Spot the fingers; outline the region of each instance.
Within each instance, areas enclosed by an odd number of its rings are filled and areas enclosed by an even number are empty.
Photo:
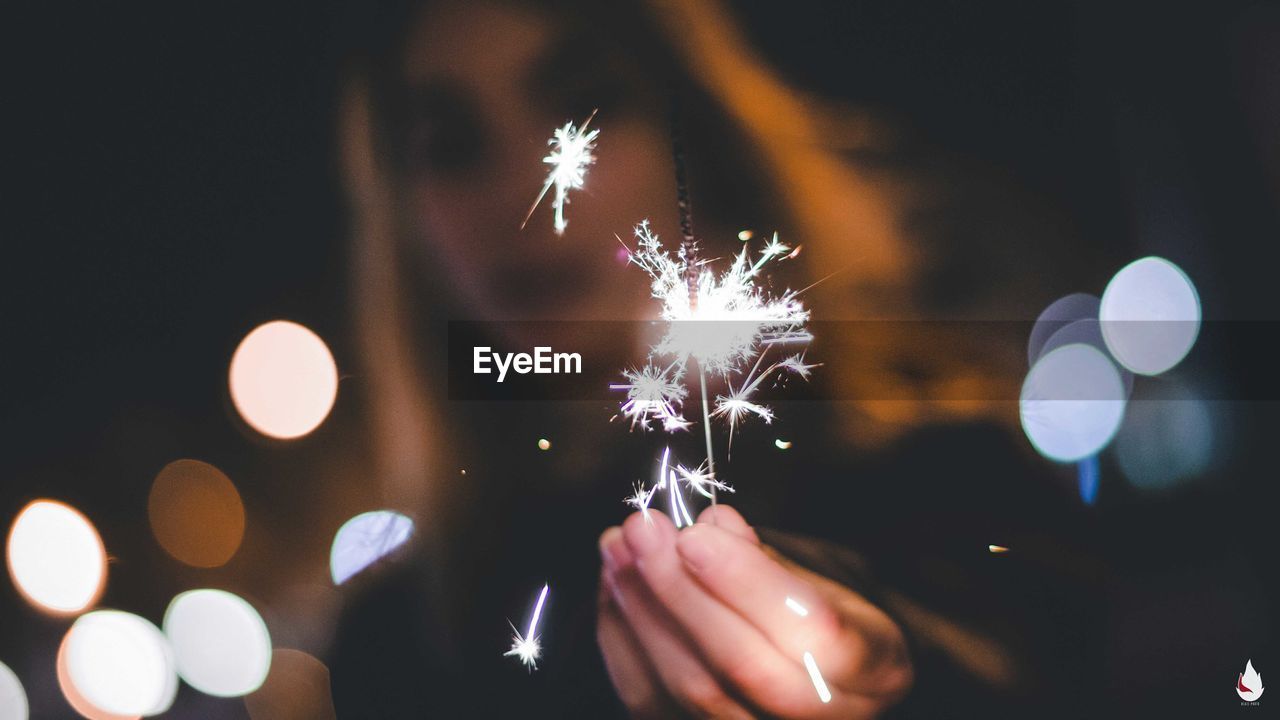
[[[621,700],[632,716],[638,720],[672,717],[676,710],[671,699],[661,687],[652,667],[613,601],[602,576],[598,599],[597,640],[602,652],[607,672]]]
[[[634,557],[636,576],[667,612],[678,627],[675,631],[689,638],[697,651],[720,679],[749,702],[771,714],[793,717],[851,716],[865,714],[866,708],[841,695],[827,706],[821,702],[801,662],[803,651],[788,657],[758,629],[730,606],[708,593],[688,571],[675,551],[677,533],[671,522],[660,513],[648,520],[636,513],[623,523],[623,535],[628,549]],[[745,546],[755,548],[750,542],[720,529],[715,531]],[[633,623],[633,628],[643,643],[645,631]]]
[[[700,513],[697,519],[697,523],[705,523],[714,525],[733,534],[758,545],[760,541],[755,531],[735,509],[726,505],[719,504],[709,506]]]
[[[830,581],[816,585],[767,555],[762,548],[718,526],[699,524],[680,533],[675,545],[686,569],[709,593],[743,617],[787,657],[800,658],[807,652],[812,653],[829,683],[856,693],[873,695],[894,690],[900,677],[891,672],[898,667],[886,654],[892,639],[901,638],[891,620],[859,595]]]
[[[630,637],[634,639],[666,692],[686,711],[697,717],[732,718],[752,718],[751,714],[727,693],[686,641],[683,633],[640,579],[631,553],[622,538],[620,529],[614,528],[601,537],[601,549],[605,564],[605,581],[615,604],[630,630]],[[664,515],[651,511],[652,515],[660,516],[670,526]]]

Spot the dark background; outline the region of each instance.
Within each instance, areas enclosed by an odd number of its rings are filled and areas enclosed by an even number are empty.
[[[213,458],[232,476],[266,456],[302,459],[315,444],[279,448],[254,440],[238,426],[225,396],[225,367],[238,339],[259,322],[282,316],[304,323],[329,341],[343,369],[354,364],[347,337],[344,215],[333,146],[336,96],[348,10],[330,2],[211,3],[135,3],[69,8],[32,4],[7,8],[0,24],[4,141],[0,143],[3,349],[0,372],[0,517],[8,519],[33,497],[59,497],[91,515],[115,558],[105,603],[157,618],[185,576],[149,540],[143,509],[153,473],[176,456]],[[872,109],[912,138],[898,163],[995,177],[1046,204],[1092,244],[1080,253],[1131,258],[1154,252],[1174,260],[1197,281],[1207,318],[1277,320],[1276,275],[1280,266],[1280,9],[1271,4],[1232,2],[1193,5],[1088,3],[736,3],[757,47],[799,86]],[[1192,686],[1220,695],[1223,714],[1239,705],[1231,687],[1249,657],[1262,674],[1275,673],[1276,560],[1269,554],[1277,477],[1269,451],[1277,429],[1275,403],[1225,403],[1231,441],[1211,477],[1179,491],[1151,498],[1104,479],[1097,510],[1102,544],[1114,553],[1116,622],[1126,625],[1102,662],[1115,703],[1141,710],[1162,706],[1173,688]],[[35,707],[52,696],[52,656],[66,623],[28,610],[8,584],[0,592],[0,658],[20,673]],[[1231,397],[1249,397],[1249,379],[1275,374],[1275,358],[1242,351],[1218,357],[1214,382],[1232,386]],[[297,478],[267,476],[238,484],[249,510],[305,501]],[[1117,266],[1099,264],[1081,287],[1046,277],[1043,304],[1074,289],[1098,293]],[[240,705],[227,700],[216,706],[233,718]]]

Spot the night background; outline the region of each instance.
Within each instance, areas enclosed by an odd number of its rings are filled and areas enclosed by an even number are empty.
[[[27,3],[8,8],[0,30],[4,83],[3,216],[4,398],[0,405],[0,517],[6,525],[32,500],[51,497],[77,507],[96,524],[110,557],[108,585],[98,606],[133,611],[158,624],[171,597],[189,588],[216,587],[240,594],[262,613],[276,648],[295,648],[326,661],[344,600],[327,575],[329,544],[344,520],[383,504],[374,479],[360,475],[362,384],[352,340],[347,209],[336,148],[337,105],[356,10],[344,3],[271,2],[189,6],[167,2],[72,8]],[[984,274],[982,257],[956,248],[975,237],[991,252],[1036,246],[1019,223],[1019,207],[1085,241],[1024,277],[1039,308],[1072,291],[1098,293],[1128,261],[1154,253],[1178,263],[1197,284],[1207,326],[1223,320],[1236,340],[1211,359],[1192,353],[1186,378],[1210,396],[1215,424],[1213,459],[1198,477],[1155,493],[1135,490],[1104,454],[1091,543],[1105,558],[1106,638],[1096,661],[1102,710],[1185,711],[1196,702],[1224,717],[1239,703],[1231,687],[1249,658],[1263,675],[1275,674],[1276,566],[1274,555],[1276,364],[1264,341],[1280,326],[1275,287],[1280,264],[1280,7],[1267,3],[733,3],[757,50],[795,86],[876,114],[895,130],[895,145],[872,160],[915,178],[946,199],[914,222],[940,278],[929,285],[937,308],[954,300],[947,276]],[[334,412],[315,433],[291,443],[264,439],[239,419],[227,391],[227,363],[246,332],[281,317],[304,324],[329,343],[342,377]],[[158,546],[147,524],[148,493],[158,470],[179,457],[211,462],[232,478],[246,508],[244,543],[229,564],[212,570],[184,566]],[[0,591],[0,659],[23,681],[34,718],[72,717],[53,672],[58,644],[72,621],[37,611],[7,581]],[[168,717],[248,717],[245,700],[205,697],[184,685]]]

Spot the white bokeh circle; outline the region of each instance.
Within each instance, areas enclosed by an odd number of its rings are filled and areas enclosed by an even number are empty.
[[[173,655],[163,634],[150,622],[133,614],[112,610],[101,610],[82,615],[71,627],[66,638],[66,658],[69,680],[81,696],[93,706],[111,714],[133,716],[157,715],[168,709],[176,696],[177,686]]]
[[[272,648],[269,632],[259,613],[246,601],[231,593],[214,589],[201,589],[181,593],[171,602],[163,622],[164,631],[173,649],[179,676],[197,690],[210,695],[222,697],[237,697],[253,692],[264,683],[270,668]]]
[[[1120,270],[1108,284],[1101,300],[1099,315],[1104,339],[1113,357],[1128,370],[1143,375],[1158,375],[1177,365],[1190,351],[1198,336],[1201,322],[1201,307],[1198,293],[1190,279],[1179,267],[1165,259],[1153,256],[1137,260]]]
[[[1020,396],[1020,416],[1023,429],[1033,446],[1045,457],[1060,462],[1075,462],[1093,455],[1103,449],[1114,436],[1124,416],[1126,392],[1118,370],[1108,357],[1096,348],[1086,344],[1069,344],[1045,353],[1032,368],[1025,379]]]

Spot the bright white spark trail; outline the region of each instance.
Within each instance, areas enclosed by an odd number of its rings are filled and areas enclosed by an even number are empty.
[[[512,626],[514,632],[512,646],[503,656],[517,656],[531,671],[536,668],[536,662],[539,658],[541,653],[540,638],[537,634],[537,627],[542,609],[549,590],[549,584],[544,584],[535,606],[528,628],[527,633],[523,636]]]
[[[833,697],[817,665],[812,653],[806,651],[803,656],[804,664],[810,676],[811,680],[820,699],[824,703],[829,703]]]
[[[536,209],[551,188],[555,187],[555,195],[552,204],[555,212],[554,227],[557,234],[562,235],[568,225],[564,215],[564,208],[568,201],[568,190],[583,188],[587,167],[595,162],[594,149],[599,130],[586,130],[598,111],[593,111],[580,127],[575,127],[571,121],[554,131],[553,136],[547,143],[553,148],[542,161],[551,166],[546,182],[527,214],[521,228],[525,226]]]
[[[799,616],[804,617],[808,615],[808,611],[807,608],[789,596],[785,598],[785,604],[788,608]]]

